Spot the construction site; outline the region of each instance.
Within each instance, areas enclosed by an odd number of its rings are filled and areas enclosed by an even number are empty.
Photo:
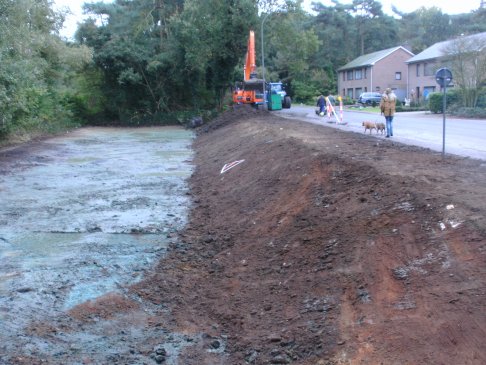
[[[134,179],[120,184],[138,189],[124,197],[110,198],[109,220],[99,220],[100,210],[85,210],[82,218],[61,224],[61,220],[51,220],[52,227],[42,226],[37,231],[101,234],[110,233],[114,243],[123,238],[123,242],[138,249],[111,252],[112,257],[137,255],[136,259],[117,262],[97,260],[94,253],[79,260],[78,274],[84,266],[107,278],[126,272],[125,278],[94,296],[69,303],[67,293],[77,283],[62,255],[56,256],[64,271],[52,272],[46,279],[53,284],[47,289],[25,281],[12,288],[14,280],[29,277],[21,267],[7,269],[13,244],[7,235],[0,235],[2,253],[2,296],[21,306],[20,297],[29,296],[39,309],[23,314],[3,300],[0,309],[1,320],[20,318],[3,333],[0,348],[0,364],[151,364],[208,365],[279,364],[324,365],[485,364],[486,310],[486,165],[484,161],[450,155],[445,159],[430,150],[299,121],[279,118],[276,114],[240,105],[195,130],[195,139],[177,136],[192,154],[182,153],[171,168],[185,181],[157,179],[139,187]],[[59,152],[60,143],[47,140],[26,144],[0,154],[2,181],[41,165],[49,165],[55,158],[39,159],[53,148]],[[3,231],[20,219],[23,229],[28,229],[32,198],[22,200],[22,206],[2,212],[0,224]],[[104,184],[109,174],[87,175],[90,160],[76,161],[70,156],[71,165],[77,161],[77,178],[87,186]],[[152,206],[153,212],[130,225],[121,219],[127,207]],[[161,204],[161,188],[178,192],[173,205]],[[76,141],[78,146],[98,142],[93,135]],[[162,137],[151,134],[151,148],[158,148]],[[82,199],[102,199],[88,194],[77,196],[77,204],[83,205]],[[42,209],[58,217],[68,208],[64,204],[54,212]],[[157,169],[143,171],[143,175],[155,177]],[[75,256],[89,254],[90,246]],[[51,301],[45,306],[42,301],[48,294]],[[102,150],[109,151],[111,145],[105,143]],[[141,158],[138,169],[145,169]],[[189,162],[192,170],[182,168]],[[45,261],[45,271],[52,261]]]

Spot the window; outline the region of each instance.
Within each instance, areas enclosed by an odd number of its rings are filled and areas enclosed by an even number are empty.
[[[353,99],[353,90],[354,89],[350,88],[348,89],[347,90],[347,95],[349,98]]]
[[[420,75],[420,64],[416,64],[416,76],[419,77]]]
[[[355,91],[355,95],[359,96],[359,94],[360,96],[362,92],[362,88],[356,88]]]
[[[346,73],[344,72],[342,72],[342,81],[346,81]]]
[[[367,68],[365,68],[364,71],[364,79],[367,79]]]
[[[351,70],[349,71],[347,71],[347,80],[353,80],[353,71]]]
[[[355,79],[357,80],[361,80],[362,78],[362,71],[360,68],[359,70],[355,70]]]
[[[395,80],[401,80],[402,78],[402,73],[400,72],[396,72],[395,75]]]
[[[434,71],[435,65],[432,63],[424,63],[424,76],[433,76],[435,74]]]

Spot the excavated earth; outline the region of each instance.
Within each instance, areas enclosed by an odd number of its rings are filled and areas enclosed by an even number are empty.
[[[486,364],[486,162],[438,154],[429,150],[398,144],[392,141],[277,117],[267,112],[241,107],[229,111],[211,123],[198,128],[193,146],[195,170],[189,179],[191,207],[188,223],[172,243],[166,256],[137,283],[75,307],[55,322],[36,321],[30,327],[33,336],[48,339],[58,334],[98,333],[100,340],[116,339],[126,345],[115,352],[85,353],[80,348],[40,358],[20,352],[8,358],[10,364],[228,364],[286,364],[317,365],[359,364]],[[222,174],[223,165],[234,161],[243,161]]]

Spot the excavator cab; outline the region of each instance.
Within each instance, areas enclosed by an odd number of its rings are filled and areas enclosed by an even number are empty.
[[[263,81],[258,79],[251,82],[238,82],[233,92],[233,102],[236,104],[251,104],[255,106],[264,104]]]

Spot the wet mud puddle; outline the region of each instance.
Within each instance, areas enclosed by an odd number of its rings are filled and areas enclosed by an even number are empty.
[[[23,342],[25,328],[33,320],[53,318],[79,304],[115,290],[120,286],[140,280],[147,269],[164,254],[173,234],[185,224],[189,207],[186,180],[192,171],[190,145],[194,136],[191,131],[173,127],[128,129],[93,128],[83,129],[45,142],[44,147],[12,166],[0,179],[0,341],[3,345],[0,352],[9,353],[9,341]]]

